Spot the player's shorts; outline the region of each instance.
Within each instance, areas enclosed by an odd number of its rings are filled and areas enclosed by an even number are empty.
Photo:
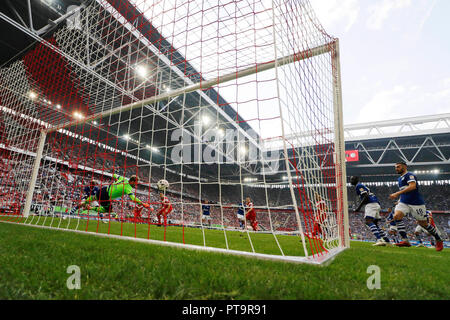
[[[400,211],[406,215],[409,213],[417,220],[422,221],[427,220],[426,210],[426,206],[424,205],[411,205],[400,202],[395,206],[395,211]]]
[[[369,203],[365,205],[365,213],[364,217],[366,218],[367,217],[375,219],[381,219],[380,213],[381,209],[380,204],[375,202],[376,203]]]
[[[167,215],[172,212],[173,208],[171,207],[169,207],[169,208],[161,210],[159,213],[160,214]]]
[[[243,215],[238,214],[237,216],[239,220],[240,220],[244,221],[245,220],[245,216],[242,214]]]
[[[251,221],[255,221],[256,219],[256,214],[254,210],[253,210],[249,212],[248,212],[246,216],[246,219]]]
[[[211,219],[210,214],[203,214],[203,219],[210,220]]]

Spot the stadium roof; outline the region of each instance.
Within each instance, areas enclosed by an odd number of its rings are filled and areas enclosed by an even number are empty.
[[[150,59],[158,59],[166,64],[161,67],[161,84],[169,73],[172,86],[184,86],[199,79],[199,73],[154,29],[144,37],[133,30],[131,22],[124,19],[130,15],[130,10],[137,10],[132,6],[125,6],[123,0],[120,4],[116,1],[109,0],[112,6],[105,6],[103,2],[93,0],[87,1],[63,0],[30,2],[26,0],[8,1],[0,2],[0,26],[4,32],[1,40],[4,45],[0,49],[1,58],[0,65],[6,65],[28,54],[40,54],[37,50],[41,45],[49,47],[77,67],[92,88],[91,92],[101,92],[102,97],[119,97],[116,101],[109,101],[111,108],[121,106],[120,98],[126,96],[132,102],[136,95],[144,95],[150,91],[155,92],[154,88],[139,86],[130,94],[108,78],[110,73],[118,71],[107,68],[95,68],[82,64],[64,51],[52,45],[51,39],[65,25],[64,21],[69,19],[90,3],[104,13],[111,15],[112,19],[123,19],[120,25],[130,39],[124,40],[130,46],[137,46],[136,52],[145,52]],[[156,106],[147,105],[142,114],[135,110],[111,116],[110,123],[119,123],[108,132],[116,132],[119,138],[126,133],[131,139],[119,139],[119,147],[127,148],[128,144],[137,144],[133,149],[137,150],[148,141],[152,141],[155,145],[171,147],[167,139],[167,130],[181,129],[193,137],[194,141],[200,139],[194,132],[195,122],[206,114],[214,115],[223,131],[229,128],[235,128],[246,142],[259,146],[256,142],[257,134],[250,136],[246,131],[250,127],[225,100],[213,89],[207,90],[203,89],[187,94],[182,104],[177,97],[163,101]],[[98,66],[111,55],[115,55],[120,63],[128,64],[116,54],[122,49],[123,43],[102,43],[101,39],[91,39],[106,52],[104,58],[98,57],[93,65]],[[104,103],[91,94],[89,102],[77,101],[72,108],[77,108],[79,104],[88,104],[87,111],[90,115],[103,111]],[[143,21],[138,22],[147,28],[152,28],[151,23],[143,16],[137,13],[132,16]],[[141,121],[131,121],[122,126],[119,119],[137,119],[140,115]],[[156,133],[150,136],[140,131],[143,126],[149,131]],[[67,104],[66,111],[60,110],[55,112],[72,114]],[[151,115],[157,115],[160,121],[151,121]],[[161,163],[165,162],[157,157],[152,160]],[[165,112],[170,106],[170,114]],[[163,90],[162,86],[155,90]],[[165,56],[170,54],[170,60]],[[160,50],[155,49],[156,44]],[[42,120],[52,122],[46,119]]]

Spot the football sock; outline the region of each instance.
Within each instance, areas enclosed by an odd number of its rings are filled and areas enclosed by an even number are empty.
[[[430,224],[428,224],[425,228],[429,234],[430,233],[436,240],[437,241],[442,241],[442,240],[438,234],[435,228]]]
[[[77,211],[79,207],[77,206],[76,206],[72,208],[69,214],[70,215],[74,215],[76,211]]]
[[[406,228],[405,227],[403,220],[399,220],[397,221],[396,222],[396,226],[397,224],[398,231],[402,239],[403,240],[407,240]]]
[[[386,235],[383,229],[382,229],[376,225],[377,228],[380,236],[380,238],[382,238],[387,242],[389,242],[389,238]]]
[[[367,224],[371,231],[375,236],[378,240],[379,239],[381,238],[379,230],[377,226],[373,223],[368,223],[370,224]]]

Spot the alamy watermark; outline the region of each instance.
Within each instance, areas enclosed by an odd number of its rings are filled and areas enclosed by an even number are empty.
[[[377,289],[381,289],[381,272],[379,266],[375,265],[370,265],[367,269],[367,273],[372,275],[368,277],[366,284],[368,289],[371,290]]]
[[[74,290],[74,289],[78,290],[81,289],[81,274],[80,267],[76,265],[70,265],[69,267],[68,265],[66,272],[72,275],[67,278],[66,285],[69,290]]]

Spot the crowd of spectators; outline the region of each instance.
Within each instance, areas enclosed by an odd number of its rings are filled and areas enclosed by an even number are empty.
[[[64,163],[45,161],[39,172],[33,200],[34,208],[42,207],[48,212],[50,207],[71,208],[81,198],[83,188],[94,179],[102,186],[112,183],[112,173],[129,177],[134,174],[140,178],[141,184],[136,192],[137,197],[158,209],[160,200],[156,188],[156,182],[163,178],[171,183],[167,194],[174,208],[169,218],[172,223],[180,223],[198,225],[202,223],[201,201],[207,198],[211,205],[211,225],[239,228],[239,223],[236,212],[239,205],[247,197],[251,198],[256,208],[260,230],[289,231],[298,230],[297,220],[289,188],[254,187],[250,185],[207,182],[200,183],[195,179],[182,178],[177,174],[160,166],[141,163],[137,166],[135,159],[127,158],[120,154],[108,155],[102,150],[102,156],[91,156],[99,151],[87,143],[85,152],[87,156],[77,163],[71,160],[73,155],[69,152],[63,152],[62,144],[57,142],[47,154],[57,159],[63,159]],[[22,156],[20,160],[11,157],[1,157],[0,166],[1,206],[10,203],[24,203],[26,195],[23,185],[25,180],[24,175],[31,175],[32,157]],[[445,185],[420,186],[429,210],[450,211],[450,185]],[[364,223],[363,212],[354,213],[351,209],[357,206],[354,188],[348,187],[350,229],[353,236],[359,239],[372,239],[372,234]],[[311,230],[315,204],[309,198],[313,193],[307,189],[304,195],[294,192],[304,230]],[[133,218],[135,205],[127,199],[113,202],[113,211],[118,214],[119,220]],[[392,207],[393,203],[387,196],[397,190],[397,186],[382,186],[370,187],[380,200],[383,210]],[[434,214],[439,227],[449,234],[449,214]],[[415,226],[414,221],[406,219],[407,228],[411,233]],[[144,210],[143,217],[152,220],[156,217]],[[330,211],[334,211],[335,204],[329,200]],[[96,174],[92,169],[98,170]]]

